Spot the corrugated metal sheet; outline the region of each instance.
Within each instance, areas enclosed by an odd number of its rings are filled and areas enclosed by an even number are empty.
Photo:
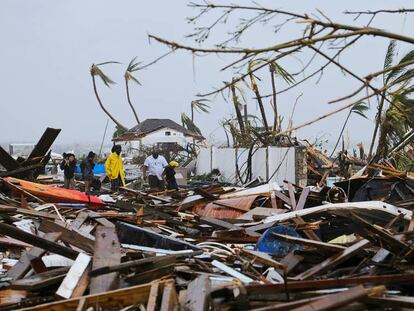
[[[255,195],[240,198],[224,199],[217,200],[209,203],[205,205],[201,204],[196,205],[192,211],[202,216],[206,216],[213,217],[219,219],[233,219],[239,217],[252,208],[257,199],[258,199],[262,196]]]

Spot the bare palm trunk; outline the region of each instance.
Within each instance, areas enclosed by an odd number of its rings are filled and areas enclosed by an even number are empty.
[[[348,122],[352,112],[350,111],[347,116],[343,125],[341,131],[334,147],[330,155],[330,157],[332,157],[339,143],[344,131],[346,127],[347,123]]]
[[[191,120],[194,125],[194,107],[191,103]],[[195,140],[194,135],[192,139],[193,148],[193,152],[195,155]]]
[[[129,86],[128,80],[129,79],[125,78],[126,89],[127,97],[128,102],[131,109],[137,122],[137,124],[140,124],[140,122],[136,111],[131,101],[130,97]]]
[[[375,143],[376,138],[378,131],[381,119],[383,106],[385,101],[385,94],[382,94],[381,100],[378,108],[378,112],[377,113],[375,126],[373,134],[371,141],[371,144],[369,150],[368,156],[368,160],[370,160],[372,156],[373,147]],[[377,152],[378,154],[378,150],[377,148]],[[380,144],[381,143],[377,144],[380,145]]]
[[[242,135],[246,134],[245,133],[245,126],[243,121],[243,117],[240,110],[240,106],[241,106],[238,100],[235,87],[233,84],[231,87],[231,89],[233,97],[233,101],[239,126]]]
[[[274,118],[273,131],[279,130],[278,129],[278,113],[276,97],[276,88],[274,76],[274,72],[271,64],[270,66],[271,80],[272,88],[273,106],[274,114]]]
[[[127,127],[124,126],[119,122],[107,111],[102,102],[99,96],[97,89],[95,77],[96,76],[92,75],[93,86],[95,95],[99,104],[101,108],[108,117],[120,128],[126,131],[128,130]]]

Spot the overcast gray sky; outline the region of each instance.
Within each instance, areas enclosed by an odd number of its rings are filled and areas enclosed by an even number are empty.
[[[147,62],[166,52],[167,48],[152,41],[150,45],[146,34],[150,33],[192,45],[192,40],[183,38],[193,29],[184,18],[198,13],[187,6],[188,1],[128,1],[86,0],[72,1],[40,0],[34,1],[12,0],[0,0],[0,23],[0,69],[0,103],[1,107],[0,142],[28,142],[37,140],[47,126],[63,129],[57,143],[100,143],[107,118],[99,108],[93,93],[89,69],[91,63],[115,60],[125,64],[108,66],[104,69],[118,84],[109,89],[99,85],[103,100],[108,109],[131,128],[135,123],[126,102],[122,75],[126,65],[134,55],[140,60]],[[132,96],[141,119],[153,117],[170,118],[179,122],[180,112],[189,110],[189,104],[196,93],[210,90],[232,76],[230,72],[221,73],[218,69],[229,62],[229,58],[205,57],[194,60],[189,53],[177,52],[137,76],[144,86],[132,88]],[[297,106],[293,123],[298,124],[318,116],[335,108],[328,101],[351,92],[359,84],[334,68],[326,71],[323,80],[315,87],[315,79],[297,89],[278,98],[281,112],[288,120],[295,99],[300,93],[304,94]],[[410,1],[387,0],[365,1],[303,1],[277,1],[277,7],[301,13],[313,11],[318,8],[335,20],[351,23],[353,18],[341,14],[345,9],[356,10],[410,7]],[[388,41],[384,39],[366,39],[341,59],[362,75],[381,68]],[[204,134],[214,141],[223,140],[223,131],[219,129],[219,120],[232,113],[232,106],[218,96],[211,102],[212,110],[209,115],[197,115],[196,119]],[[335,141],[346,113],[342,113],[297,132],[298,137],[312,140],[319,137]],[[414,26],[413,16],[383,15],[377,18],[374,26],[409,35]],[[271,44],[287,38],[293,38],[289,28],[281,34],[275,35],[259,28],[247,34],[242,44],[255,47]],[[361,141],[367,144],[373,128],[372,113],[370,121],[354,116],[348,126],[352,144]],[[228,28],[224,27],[215,34],[212,39],[223,39]],[[255,101],[249,100],[249,111],[253,113],[258,113]],[[290,63],[283,64],[294,68],[298,62],[292,58]],[[267,6],[275,6],[274,1],[258,1]],[[400,46],[401,52],[409,51],[410,46]],[[237,1],[244,4],[251,4],[251,1]],[[356,22],[362,25],[366,19]],[[114,129],[111,122],[110,133]],[[205,44],[215,43],[211,40]],[[253,96],[247,93],[249,99]]]

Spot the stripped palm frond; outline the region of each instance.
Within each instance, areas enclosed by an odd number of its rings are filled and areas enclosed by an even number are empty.
[[[140,62],[136,62],[136,58],[138,57],[134,57],[130,62],[128,65],[124,75],[124,77],[126,80],[130,80],[142,86],[142,85],[136,78],[132,73],[138,71],[139,69],[138,65],[142,63]]]
[[[109,87],[113,84],[117,84],[115,82],[106,75],[104,74],[102,70],[98,67],[100,65],[92,64],[91,69],[90,67],[90,72],[92,76],[99,76],[104,84]]]
[[[207,99],[201,99],[197,100],[193,100],[191,103],[192,108],[197,111],[200,112],[208,113],[211,111],[209,111],[211,107],[207,104],[204,102],[211,102]]]
[[[196,134],[202,135],[201,132],[201,131],[194,123],[191,119],[192,118],[188,117],[184,112],[182,113],[181,114],[181,120],[183,127],[192,132]]]

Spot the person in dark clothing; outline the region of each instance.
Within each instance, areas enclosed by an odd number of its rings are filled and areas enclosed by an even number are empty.
[[[91,151],[90,151],[88,155],[82,162],[80,166],[81,166],[82,177],[85,183],[85,193],[89,193],[94,179],[94,175],[93,170],[95,166],[94,160],[95,158],[95,153]]]
[[[167,190],[178,190],[178,186],[176,181],[175,174],[176,174],[175,169],[178,165],[179,164],[175,161],[171,161],[167,167],[165,167],[163,174],[167,183]]]
[[[65,152],[63,155],[63,160],[60,165],[60,169],[64,171],[64,188],[69,189],[74,189],[75,187],[75,183],[74,176],[76,169],[76,162],[75,155],[71,153],[66,154]]]

